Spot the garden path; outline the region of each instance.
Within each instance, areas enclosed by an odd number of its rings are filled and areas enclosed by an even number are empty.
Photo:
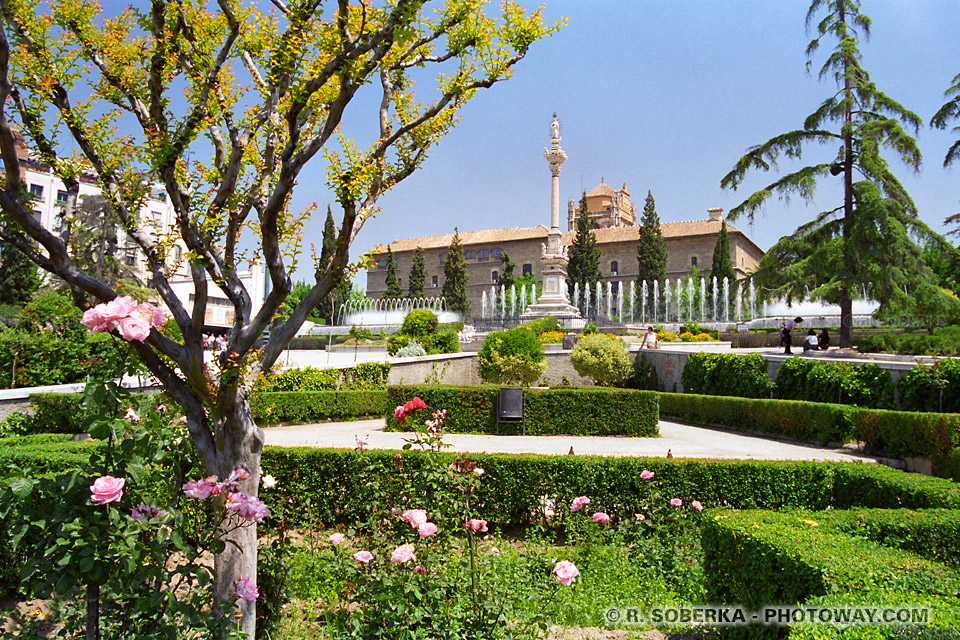
[[[833,449],[687,425],[660,420],[660,438],[576,436],[505,436],[474,434],[445,434],[444,440],[453,446],[448,450],[458,452],[567,454],[572,450],[579,455],[664,457],[669,451],[675,457],[737,459],[877,462],[875,458],[846,449]],[[384,431],[385,419],[380,419],[271,427],[264,430],[267,445],[330,448],[356,448],[355,435],[369,434],[367,449],[400,449],[412,433]]]

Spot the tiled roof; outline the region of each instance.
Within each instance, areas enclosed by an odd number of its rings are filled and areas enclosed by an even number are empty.
[[[612,196],[614,192],[612,188],[607,185],[602,181],[600,184],[587,193],[588,197],[601,195]]]
[[[534,239],[545,240],[549,229],[542,224],[535,227],[524,228],[514,227],[473,231],[460,232],[461,241],[464,246],[486,244],[491,245],[512,241]],[[721,227],[721,220],[702,220],[661,223],[661,231],[665,239],[717,234]],[[412,251],[418,247],[425,249],[447,248],[452,242],[454,234],[445,234],[417,238],[394,240],[389,246],[393,252]],[[636,240],[639,233],[638,226],[625,226],[593,230],[599,244]],[[562,240],[565,245],[572,244],[576,231],[564,232]],[[740,230],[727,223],[728,233],[742,233]],[[746,234],[742,235],[751,242]]]

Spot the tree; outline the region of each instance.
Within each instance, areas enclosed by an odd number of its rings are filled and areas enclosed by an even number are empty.
[[[735,271],[731,257],[729,243],[729,238],[725,221],[723,221],[713,253],[712,262],[711,277],[716,277],[720,284],[726,276],[728,280],[729,286],[729,295],[731,300],[735,296],[738,284]]]
[[[952,83],[944,93],[949,99],[937,112],[931,120],[931,125],[939,129],[946,129],[949,123],[960,118],[960,73],[953,78]],[[960,138],[949,147],[944,159],[943,166],[948,167],[960,158]],[[958,225],[957,229],[953,230],[951,234],[960,234],[960,212],[949,216],[945,219],[945,223]],[[960,133],[960,126],[954,126],[952,130],[956,133]]]
[[[268,12],[230,2],[204,3],[155,0],[143,8],[129,6],[106,17],[84,0],[62,0],[49,15],[37,15],[48,6],[24,0],[0,2],[0,150],[6,175],[0,210],[13,224],[1,236],[27,254],[33,262],[63,279],[75,293],[107,302],[118,296],[115,289],[76,264],[63,240],[38,224],[20,194],[20,169],[15,130],[21,129],[29,148],[66,185],[66,215],[76,210],[81,175],[94,175],[125,234],[138,246],[153,284],[183,336],[177,342],[154,330],[144,342],[131,343],[143,362],[185,412],[189,431],[207,473],[224,477],[239,466],[251,472],[238,490],[256,497],[263,437],[250,412],[250,386],[259,374],[269,370],[312,309],[344,280],[350,245],[382,195],[417,171],[432,146],[455,125],[457,113],[478,91],[508,78],[531,44],[558,28],[510,3],[497,16],[487,16],[487,3],[415,0],[272,3]],[[327,164],[322,170],[343,212],[334,253],[287,321],[272,321],[292,286],[289,273],[301,242],[301,212],[291,210],[291,194],[301,172],[318,156]],[[233,591],[239,576],[256,579],[256,528],[239,526],[225,533],[227,544],[215,560],[214,611],[231,602],[240,610],[239,632],[255,636],[255,603],[236,601]],[[208,373],[203,363],[202,331],[210,286],[232,304],[234,315],[226,346]],[[139,207],[154,184],[165,191],[177,221],[168,234],[151,233],[138,219]],[[185,243],[195,294],[188,306],[173,293],[167,257],[175,240]],[[257,311],[238,272],[253,257],[264,266],[272,288]],[[369,103],[377,126],[368,140],[348,140],[340,127],[347,115],[361,121]],[[361,87],[376,88],[380,98],[373,103],[352,100]],[[258,340],[272,322],[269,341],[257,352]],[[416,82],[431,83],[436,87],[415,92]],[[70,144],[80,157],[60,153]]]
[[[580,201],[580,208],[576,224],[576,234],[569,250],[569,261],[567,269],[568,273],[567,278],[568,294],[572,299],[575,285],[579,284],[579,289],[582,293],[602,278],[602,274],[600,266],[600,249],[596,247],[597,238],[593,230],[593,222],[588,215],[586,193],[584,192]]]
[[[663,237],[652,193],[648,191],[641,217],[641,223],[639,227],[639,241],[637,246],[638,274],[637,278],[638,282],[646,281],[648,285],[648,305],[654,304],[652,282],[664,282],[666,275],[666,266],[667,254],[666,243]]]
[[[330,205],[328,205],[321,243],[321,251],[316,272],[321,277],[325,270],[328,269],[332,258],[336,254],[337,236],[337,230]],[[343,284],[334,286],[333,291],[322,299],[311,315],[328,320],[332,324],[338,301],[342,301],[346,294],[343,290]]]
[[[893,278],[889,272],[875,272],[880,283],[871,283],[863,272],[857,273],[858,257],[872,252],[870,247],[859,247],[854,243],[871,236],[863,230],[859,216],[876,219],[876,209],[857,210],[858,188],[853,181],[856,172],[878,188],[877,197],[891,198],[901,205],[888,211],[909,234],[927,235],[930,231],[918,218],[915,205],[880,153],[883,147],[891,149],[902,162],[918,170],[922,157],[913,137],[904,131],[903,124],[917,132],[921,123],[920,118],[878,90],[861,64],[860,36],[869,37],[870,19],[860,12],[860,0],[812,0],[806,19],[808,29],[819,12],[826,13],[816,25],[816,35],[806,49],[809,67],[821,41],[831,36],[837,43],[820,70],[820,78],[832,78],[839,89],[805,120],[803,128],[782,134],[748,150],[721,182],[721,187],[737,189],[750,169],[769,170],[779,157],[801,158],[805,145],[838,145],[836,154],[823,163],[802,167],[756,192],[729,212],[729,220],[746,214],[750,220],[774,192],[783,197],[796,193],[808,201],[812,200],[817,180],[832,176],[840,178],[844,201],[837,207],[823,212],[783,241],[799,260],[819,250],[816,242],[828,243],[837,253],[829,269],[809,264],[810,273],[798,278],[812,285],[810,295],[841,306],[840,347],[851,346],[853,296],[861,287],[877,285],[877,290],[890,291]],[[776,277],[769,286],[758,275],[757,283],[774,291],[797,290]],[[860,187],[860,203],[878,207],[872,191]],[[911,253],[911,248],[887,244],[892,251]],[[782,259],[780,250],[766,262]],[[914,271],[911,280],[921,276]]]
[[[412,263],[408,278],[408,294],[410,298],[425,297],[425,289],[426,269],[423,248],[417,247],[414,252],[412,259]]]
[[[516,265],[508,256],[507,252],[503,251],[500,256],[501,266],[501,270],[497,281],[497,285],[509,289],[515,284],[516,278],[514,273]]]
[[[40,279],[37,273],[37,266],[21,251],[12,244],[0,239],[0,304],[7,305],[22,306],[29,302],[34,292],[38,291],[40,284]],[[0,222],[0,227],[6,228],[7,222]],[[0,231],[0,237],[4,233]]]
[[[447,257],[444,266],[444,281],[441,294],[445,298],[446,308],[459,313],[463,315],[466,320],[469,316],[471,307],[467,291],[468,279],[463,247],[458,231],[455,227],[455,233],[448,249]]]
[[[387,256],[386,260],[387,266],[387,272],[385,281],[386,289],[382,297],[385,299],[395,299],[403,297],[403,291],[397,276],[396,269],[396,262],[392,253],[392,250],[388,245],[387,250]]]

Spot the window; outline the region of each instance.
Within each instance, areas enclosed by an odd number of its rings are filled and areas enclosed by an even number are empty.
[[[386,268],[387,264],[387,260],[385,259],[379,259],[377,262],[377,267],[380,268]]]
[[[173,246],[173,257],[175,262],[179,262],[182,257],[182,248],[178,245]]]
[[[399,278],[398,276],[398,285],[401,285],[402,287],[402,278]]]
[[[441,253],[440,260],[441,264],[446,262],[448,255],[447,253],[443,253],[442,255]]]
[[[37,198],[43,198],[44,190],[43,185],[31,184],[30,187],[30,191],[31,195]]]
[[[135,267],[137,263],[137,250],[135,246],[127,246],[125,249],[125,256],[124,261],[127,266]]]
[[[611,291],[613,295],[617,295],[619,292],[619,288],[620,282],[618,281],[613,281],[611,284]]]
[[[62,206],[66,204],[68,196],[67,191],[63,190],[58,190],[56,198],[56,205]]]
[[[469,260],[476,259],[476,251],[472,250],[465,252],[465,259]]]
[[[522,266],[522,274],[524,277],[533,275],[532,274],[532,264],[528,263]]]
[[[491,278],[491,282],[493,283],[497,283],[499,279],[499,275],[498,271],[492,271]]]
[[[491,250],[491,257],[495,259],[499,259],[502,253],[502,249],[498,248]]]
[[[611,263],[610,272],[611,270],[611,275],[614,276],[618,275],[618,261],[612,261]]]
[[[433,277],[432,275],[432,285],[433,287],[437,287],[438,285],[438,276],[434,275]]]
[[[696,267],[698,263],[698,260],[695,256],[691,258],[691,266],[692,266]]]
[[[481,261],[485,261],[489,259],[490,252],[486,249],[482,249],[484,250],[479,250],[478,255],[478,259]]]

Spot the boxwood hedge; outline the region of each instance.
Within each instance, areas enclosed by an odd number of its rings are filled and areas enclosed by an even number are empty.
[[[525,413],[526,433],[533,435],[613,435],[646,437],[659,435],[658,395],[653,392],[625,389],[566,387],[549,389],[530,389],[525,394]],[[422,422],[434,409],[448,409],[444,425],[444,431],[455,433],[493,433],[496,429],[496,404],[499,387],[492,385],[477,385],[460,387],[441,385],[403,385],[388,387],[388,410],[386,414],[386,430],[409,430],[409,425],[399,423],[393,415],[393,408],[417,396],[424,400],[429,407],[414,414],[413,420]],[[500,433],[517,433],[521,429],[519,424],[502,424]]]

